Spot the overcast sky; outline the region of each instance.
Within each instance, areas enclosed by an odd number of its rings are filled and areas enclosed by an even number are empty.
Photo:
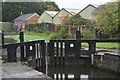
[[[117,1],[115,0],[4,0],[2,1],[11,2],[38,2],[49,1],[53,1],[58,5],[60,9],[63,8],[71,8],[82,9],[88,5],[89,4],[97,4],[98,5],[107,3],[105,2]]]
[[[63,8],[73,8],[82,9],[88,5],[89,4],[99,4],[97,5],[102,4],[103,4],[107,2],[110,2],[112,0],[50,0],[53,1],[58,5],[60,9]]]

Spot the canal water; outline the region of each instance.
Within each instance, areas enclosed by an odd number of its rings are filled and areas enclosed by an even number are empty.
[[[47,68],[43,67],[45,68],[40,68],[39,71],[40,71],[51,77],[55,80],[101,80],[105,79],[110,80],[108,79],[113,80],[120,80],[119,75],[116,73],[100,69],[93,67],[89,65],[69,65],[65,66],[60,66],[62,67],[58,66],[57,67],[53,66],[48,66]]]

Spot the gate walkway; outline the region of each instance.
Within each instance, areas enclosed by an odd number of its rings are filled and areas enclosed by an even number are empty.
[[[17,62],[12,62],[14,63],[3,63],[2,66],[2,78],[14,78],[12,79],[17,78],[22,78],[22,80],[25,80],[23,79],[28,80],[35,80],[33,79],[37,80],[35,79],[44,80],[48,80],[46,79],[50,80],[54,80],[50,77],[49,77],[42,73],[37,71],[32,68],[25,65],[21,64]]]

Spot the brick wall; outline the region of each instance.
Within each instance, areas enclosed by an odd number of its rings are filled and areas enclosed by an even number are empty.
[[[38,23],[38,18],[40,18],[36,15],[33,16],[27,20],[28,25],[29,24],[33,24]]]

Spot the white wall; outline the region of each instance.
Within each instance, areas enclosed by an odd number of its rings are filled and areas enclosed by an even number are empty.
[[[61,14],[68,14],[69,16],[73,16],[71,14],[64,10],[62,10],[53,18],[53,22],[58,25],[58,24],[62,24],[62,18],[58,16]]]
[[[97,8],[95,8],[91,6],[88,7],[80,13],[81,16],[86,19],[90,19],[95,20],[96,19],[96,15],[95,17],[94,13],[96,9]]]
[[[52,23],[52,17],[50,17],[45,11],[40,17],[38,20],[38,23],[44,23],[42,22],[48,23]]]

